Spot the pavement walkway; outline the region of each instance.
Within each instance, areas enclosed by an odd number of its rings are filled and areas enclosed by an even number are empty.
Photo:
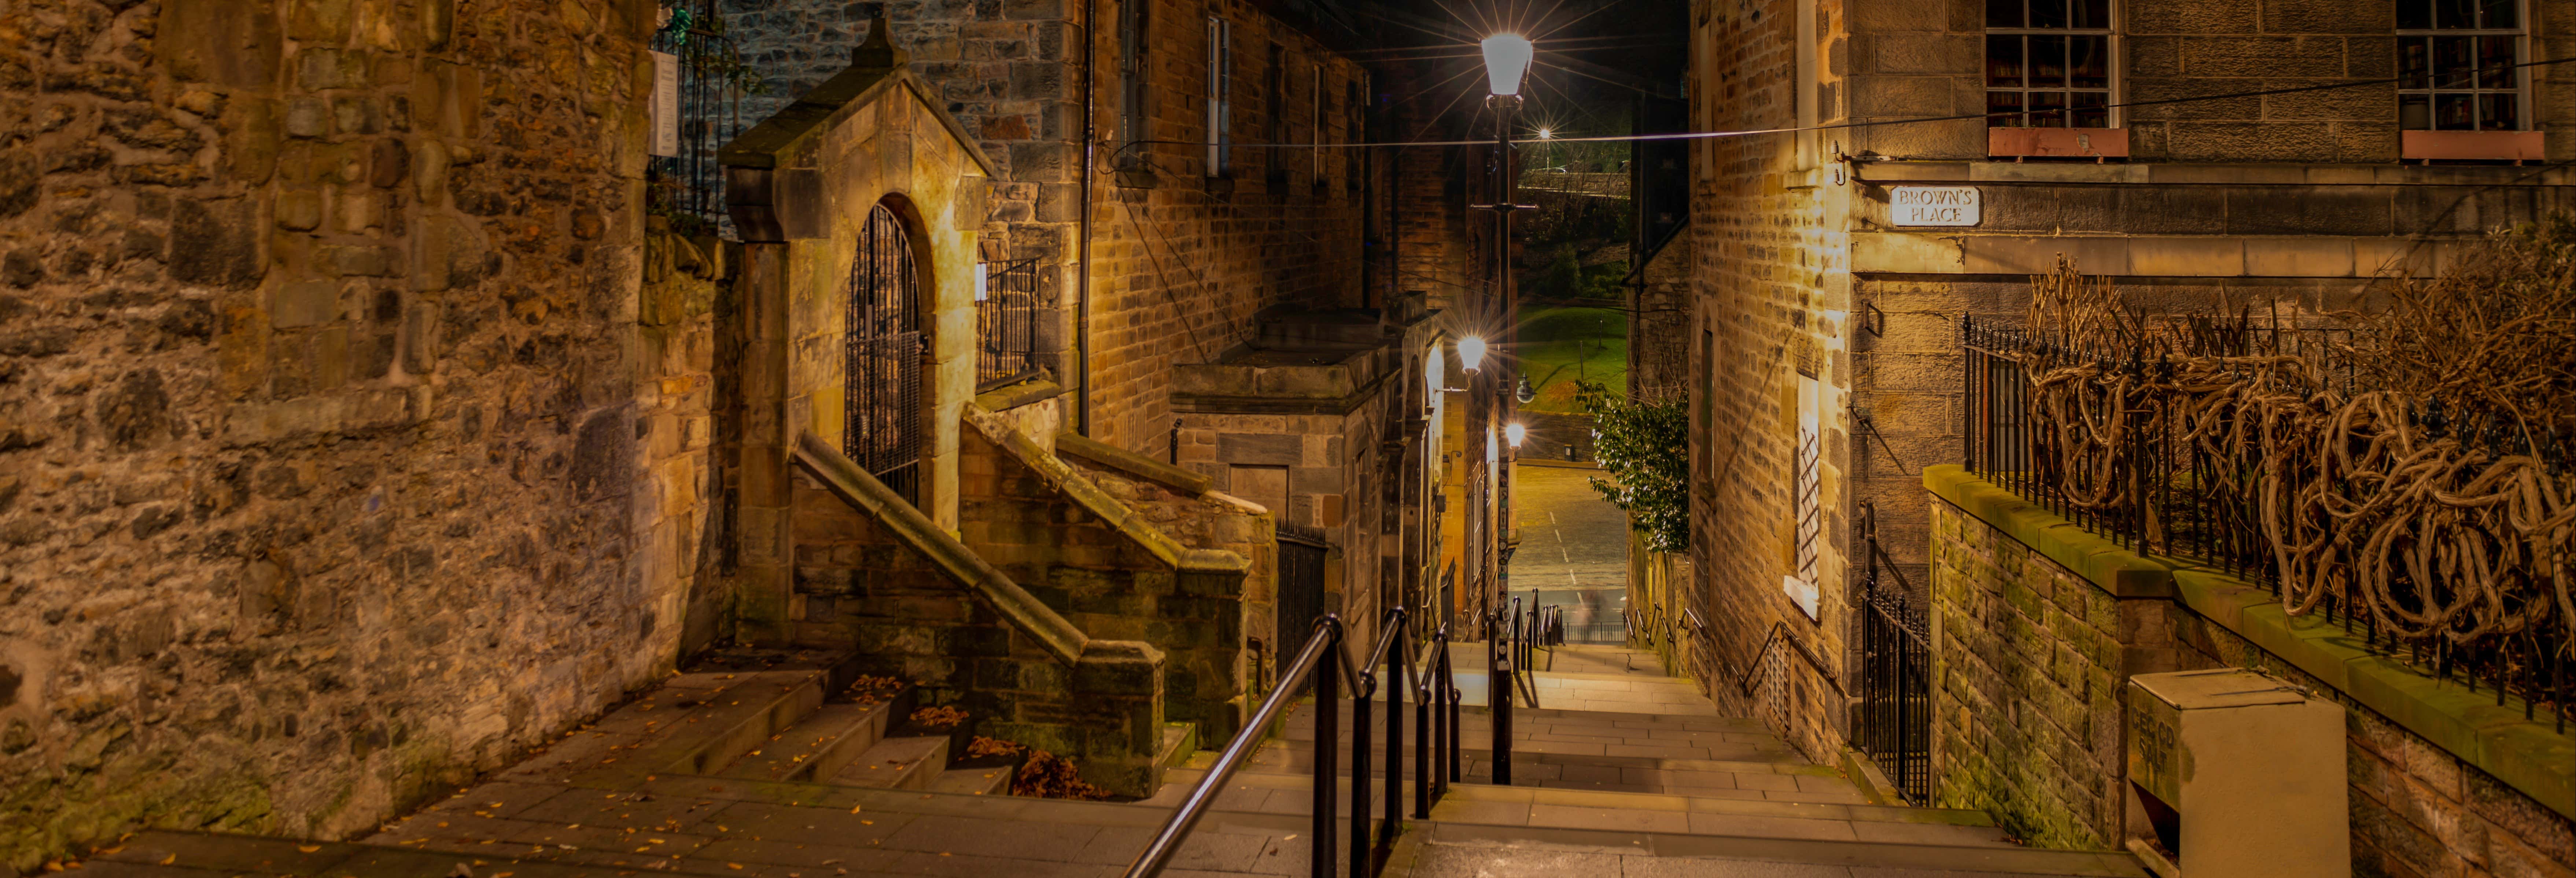
[[[1509,564],[1509,585],[1514,595],[1528,596],[1535,592],[1540,605],[1563,607],[1570,641],[1612,643],[1625,640],[1621,616],[1627,590],[1627,527],[1625,515],[1590,487],[1587,479],[1603,474],[1599,469],[1523,463],[1514,469],[1514,514],[1522,543]]]

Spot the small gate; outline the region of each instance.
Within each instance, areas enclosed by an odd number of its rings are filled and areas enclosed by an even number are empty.
[[[1910,586],[1875,541],[1874,508],[1864,503],[1862,516],[1863,550],[1866,554],[1863,604],[1858,615],[1860,650],[1857,696],[1851,719],[1852,743],[1874,761],[1910,804],[1923,805],[1929,802],[1931,782],[1928,748],[1930,709],[1928,626],[1924,614],[1909,604]],[[1882,588],[1879,578],[1882,569],[1897,576],[1897,587]]]
[[[845,342],[845,454],[909,501],[918,504],[921,478],[919,464],[925,437],[922,409],[922,362],[926,345],[919,318],[918,284],[909,234],[898,217],[884,204],[873,206],[858,240],[851,271]]]
[[[1274,612],[1276,619],[1275,641],[1284,651],[1291,644],[1304,644],[1317,618],[1324,612],[1326,541],[1324,532],[1320,529],[1283,522],[1277,525],[1276,542],[1278,563]]]

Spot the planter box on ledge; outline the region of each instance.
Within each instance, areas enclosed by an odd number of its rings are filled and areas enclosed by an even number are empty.
[[[2098,161],[2109,158],[2128,158],[2130,154],[2129,130],[2124,128],[1998,128],[1989,128],[1988,156],[2000,158],[2091,158]]]
[[[2401,132],[2401,157],[2405,160],[2492,160],[2543,161],[2544,134],[2539,131],[2453,131],[2409,130]]]

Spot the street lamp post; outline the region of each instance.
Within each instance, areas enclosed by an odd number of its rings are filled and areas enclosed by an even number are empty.
[[[1512,211],[1535,207],[1516,204],[1516,184],[1511,137],[1515,113],[1521,104],[1520,87],[1533,59],[1533,45],[1522,35],[1506,33],[1487,37],[1480,43],[1489,83],[1488,104],[1496,119],[1493,165],[1495,188],[1493,203],[1471,206],[1496,212],[1496,233],[1493,239],[1491,291],[1483,317],[1505,350],[1513,350],[1516,341],[1517,293],[1511,270]],[[1506,564],[1512,518],[1512,462],[1516,458],[1518,441],[1508,450],[1497,448],[1497,432],[1516,418],[1513,394],[1515,364],[1478,375],[1481,385],[1471,382],[1469,421],[1484,435],[1488,448],[1483,463],[1488,471],[1474,483],[1489,492],[1468,511],[1485,519],[1486,528],[1468,528],[1480,537],[1475,547],[1485,576],[1477,597],[1490,608],[1508,588]]]

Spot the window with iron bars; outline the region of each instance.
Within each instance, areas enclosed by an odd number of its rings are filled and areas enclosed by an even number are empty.
[[[1206,175],[1212,177],[1227,176],[1231,170],[1231,108],[1232,62],[1230,40],[1230,22],[1212,15],[1207,21]]]
[[[1126,0],[1121,3],[1118,23],[1119,57],[1121,76],[1119,103],[1121,137],[1131,145],[1149,139],[1148,87],[1149,49],[1147,38],[1149,0]],[[1117,151],[1115,161],[1120,169],[1139,168],[1144,165],[1144,147],[1134,146]]]
[[[1989,127],[2111,128],[2119,123],[2110,106],[2117,82],[2115,12],[2112,0],[1987,0],[1985,61]]]
[[[647,168],[647,212],[665,218],[682,234],[716,234],[725,224],[721,169],[715,158],[716,149],[743,129],[739,108],[741,96],[766,93],[766,82],[741,59],[713,2],[673,5],[652,37],[651,50],[670,56],[677,66],[676,120],[677,148],[672,154],[651,156]]]
[[[978,289],[976,302],[979,348],[977,367],[977,388],[980,392],[1044,376],[1047,367],[1041,348],[1041,320],[1048,313],[1040,304],[1036,258],[1006,262],[983,264],[984,278]]]
[[[2399,112],[2402,130],[2520,130],[2526,128],[2523,106],[2527,77],[2521,65],[2526,37],[2520,0],[2397,0],[2398,52],[2400,61]]]

